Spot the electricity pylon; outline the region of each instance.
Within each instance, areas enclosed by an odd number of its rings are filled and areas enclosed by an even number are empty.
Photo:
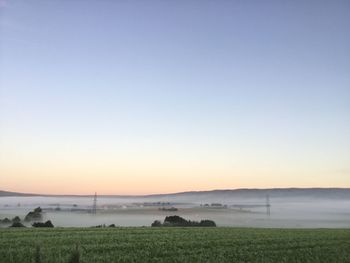
[[[93,201],[92,214],[96,214],[97,208],[97,194],[96,191],[94,197]]]

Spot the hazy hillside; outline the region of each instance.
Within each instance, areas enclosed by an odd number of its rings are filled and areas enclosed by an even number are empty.
[[[325,198],[330,199],[334,198],[339,199],[350,199],[350,188],[274,188],[272,189],[245,189],[223,190],[201,191],[183,192],[179,193],[135,196],[109,195],[105,197],[131,198],[129,197],[137,198],[166,199],[179,198],[184,200],[189,199],[212,199],[251,198],[259,198],[268,195],[272,198],[300,197],[317,198]],[[0,196],[4,197],[5,196],[59,196],[57,195],[46,195],[22,193],[4,191],[0,191]],[[79,196],[77,195],[61,195],[64,196]],[[84,195],[85,197],[90,195]]]
[[[350,198],[350,188],[275,188],[271,189],[246,189],[224,190],[202,191],[187,192],[170,194],[166,195],[153,195],[153,197],[157,196],[161,197],[168,196],[195,196],[199,197],[204,196],[206,197],[211,196],[232,197],[249,198],[256,198],[267,194],[271,197],[279,198],[280,197],[303,197],[326,198]]]
[[[15,192],[4,191],[0,190],[0,197],[9,196],[38,196],[38,194],[21,193]]]

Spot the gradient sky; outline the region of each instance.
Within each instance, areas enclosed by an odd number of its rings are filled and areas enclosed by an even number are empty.
[[[63,194],[67,193],[82,194],[141,194],[214,189],[284,187],[350,187],[350,2],[346,0],[312,1],[248,1],[239,0],[227,1],[186,0],[172,1],[92,1],[0,0],[0,190]]]

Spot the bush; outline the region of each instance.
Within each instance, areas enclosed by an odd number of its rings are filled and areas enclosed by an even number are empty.
[[[31,225],[34,227],[40,227],[53,228],[54,226],[50,220],[46,221],[45,223],[39,222],[35,222]]]
[[[42,211],[41,207],[38,207],[34,209],[34,212],[37,213],[41,213]]]
[[[24,220],[27,221],[42,220],[42,209],[39,207],[36,208],[32,211],[31,211],[26,215]]]
[[[164,223],[168,223],[174,226],[186,226],[190,223],[188,221],[183,218],[179,216],[175,215],[176,216],[168,216],[165,218]]]
[[[21,219],[17,216],[13,218],[12,221],[13,223],[17,223],[21,222]]]
[[[6,218],[2,219],[4,220],[0,220],[0,223],[5,224],[10,224],[12,221],[10,219]]]
[[[175,216],[177,215],[173,216],[167,216],[164,221],[163,224],[159,221],[157,220],[153,222],[151,226],[154,227],[166,226],[171,227],[177,226],[184,227],[216,227],[216,223],[214,221],[210,220],[202,220],[199,222],[195,221],[187,220],[179,216]]]
[[[104,224],[101,225],[91,226],[93,228],[104,228],[107,226]]]
[[[18,222],[14,222],[10,227],[25,227],[22,223]]]
[[[200,226],[207,227],[216,227],[216,223],[214,221],[210,220],[201,220],[199,224]]]
[[[152,224],[151,226],[154,227],[161,227],[162,225],[162,224],[159,220],[155,220]]]

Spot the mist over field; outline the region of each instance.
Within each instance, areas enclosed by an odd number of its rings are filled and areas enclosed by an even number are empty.
[[[155,195],[135,197],[118,197],[98,196],[97,203],[97,213],[92,215],[93,196],[75,197],[64,196],[60,197],[50,196],[8,196],[0,197],[0,218],[12,218],[17,215],[23,218],[30,211],[39,206],[44,210],[44,220],[51,220],[55,226],[68,227],[86,227],[107,224],[114,224],[118,226],[150,226],[154,220],[164,220],[165,216],[172,215],[178,215],[191,220],[211,219],[215,221],[218,226],[290,228],[350,228],[350,189],[326,190],[305,189],[281,190],[275,189],[270,191],[249,190],[194,192],[165,195]],[[269,196],[270,208],[270,215],[267,214],[266,199],[266,192]],[[165,211],[161,208],[176,207],[178,211]]]

